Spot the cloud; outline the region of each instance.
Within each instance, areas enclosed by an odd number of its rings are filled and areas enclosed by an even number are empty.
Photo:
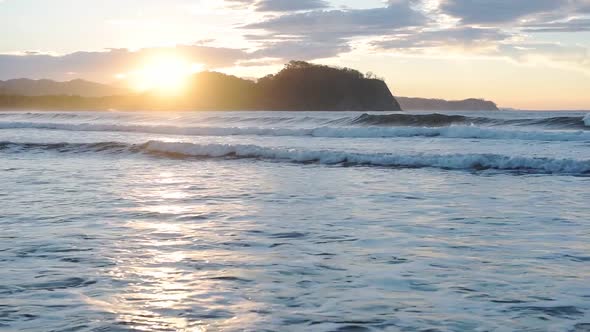
[[[475,24],[491,26],[519,27],[521,20],[525,20],[527,23],[534,22],[541,25],[552,22],[567,20],[590,14],[590,0],[441,0],[440,6],[440,10],[445,13],[459,19],[464,24]],[[566,29],[563,31],[570,31]]]
[[[587,19],[573,19],[565,21],[551,22],[547,23],[527,24],[522,27],[525,27],[522,32],[575,32],[590,31],[590,19],[586,18]]]
[[[590,75],[590,56],[589,49],[570,40],[570,45],[566,43],[541,41],[529,33],[549,32],[566,33],[571,32],[590,31],[590,0],[421,0],[420,8],[425,8],[426,14],[434,18],[435,22],[413,28],[406,31],[400,30],[372,41],[368,43],[378,51],[385,52],[391,51],[400,52],[423,53],[445,56],[449,51],[467,55],[506,58],[517,62],[531,64],[540,64],[580,71]]]
[[[541,44],[534,33],[547,32],[569,33],[590,30],[590,0],[388,0],[379,8],[351,8],[337,7],[334,1],[322,0],[211,0],[208,4],[228,17],[228,22],[221,23],[224,33],[234,33],[231,44],[210,40],[206,45],[220,45],[225,47],[213,47],[202,44],[167,48],[146,48],[135,51],[115,49],[98,52],[78,52],[59,56],[36,53],[13,55],[0,55],[0,79],[23,77],[65,79],[79,77],[102,81],[111,80],[114,74],[133,68],[141,58],[155,52],[175,51],[182,54],[191,61],[205,64],[211,69],[232,67],[250,63],[275,65],[292,59],[315,60],[335,57],[354,50],[366,53],[377,52],[408,52],[446,55],[450,49],[461,54],[503,56],[522,61],[533,58],[541,58],[562,63],[569,62],[574,66],[584,66],[583,50],[563,45]],[[233,42],[247,49],[234,49]]]
[[[424,16],[410,7],[405,1],[381,8],[346,10],[331,10],[289,14],[245,26],[250,29],[263,29],[274,33],[313,36],[320,35],[325,36],[350,37],[366,35],[377,35],[390,32],[399,28],[420,25],[427,21]]]
[[[386,38],[386,39],[374,42],[372,44],[382,49],[415,49],[456,47],[478,49],[483,48],[511,38],[511,35],[498,29],[492,28],[478,28],[466,26],[468,27],[459,27],[440,30],[415,32],[411,31]]]
[[[325,0],[230,0],[229,3],[239,7],[253,7],[256,11],[265,12],[282,12],[297,11],[318,9],[327,8],[329,7],[329,3]]]
[[[251,55],[240,49],[222,48],[198,45],[182,46],[165,48],[148,48],[132,51],[125,49],[113,49],[100,52],[78,52],[62,55],[54,55],[31,52],[17,55],[5,54],[0,54],[0,79],[7,79],[23,77],[32,78],[47,78],[59,80],[66,80],[81,77],[102,82],[108,82],[113,80],[115,74],[132,70],[144,59],[151,55],[169,52],[182,56],[189,61],[203,64],[208,68],[218,68],[232,66],[239,61],[249,59]]]
[[[266,0],[257,2],[256,7],[257,11],[276,11],[280,12],[287,11],[293,11],[326,8],[330,5],[326,1],[320,0],[300,0],[296,1],[290,0]]]
[[[530,42],[528,43],[508,44],[503,44],[499,46],[498,54],[520,62],[549,64],[555,66],[581,71],[590,74],[590,51],[587,47],[579,46],[563,45],[559,43],[539,42]]]
[[[365,9],[331,10],[319,10],[307,12],[290,13],[268,19],[260,22],[247,25],[242,28],[264,32],[260,34],[251,34],[246,36],[249,40],[257,42],[260,49],[256,54],[267,57],[279,57],[285,59],[303,59],[307,60],[331,57],[351,50],[350,40],[360,37],[385,35],[393,33],[398,29],[423,25],[428,19],[421,13],[411,8],[410,1],[394,1],[385,7]]]
[[[531,15],[555,10],[565,5],[569,1],[565,0],[446,0],[441,4],[440,8],[445,12],[455,17],[459,17],[464,24],[487,24],[511,22],[523,17]]]

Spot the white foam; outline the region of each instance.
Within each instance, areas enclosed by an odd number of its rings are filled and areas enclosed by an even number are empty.
[[[435,128],[427,127],[334,127],[302,128],[271,128],[249,127],[184,127],[165,125],[124,125],[88,123],[53,123],[31,122],[11,122],[5,121],[0,123],[0,129],[39,129],[73,131],[112,132],[129,132],[180,135],[199,136],[300,136],[342,138],[384,138],[407,137],[439,137],[446,138],[524,140],[555,141],[590,141],[590,131],[550,131],[544,130],[530,131],[471,126],[455,126]],[[590,115],[585,121],[590,122]]]
[[[584,119],[585,126],[586,126],[590,127],[590,113],[589,113],[584,117],[583,121]]]
[[[382,153],[354,153],[328,150],[318,151],[264,147],[253,145],[197,144],[172,142],[150,141],[143,146],[144,150],[150,152],[165,153],[196,157],[227,157],[252,158],[303,163],[338,164],[398,167],[428,167],[448,169],[485,169],[508,170],[523,170],[535,172],[561,174],[584,174],[590,172],[590,160],[561,159],[508,156],[493,154],[449,154],[445,155],[431,154],[402,155]]]

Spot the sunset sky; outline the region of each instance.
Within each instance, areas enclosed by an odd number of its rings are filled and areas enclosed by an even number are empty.
[[[232,0],[0,0],[0,80],[22,77],[66,80],[81,78],[108,83],[119,83],[146,65],[155,54],[182,59],[189,71],[211,69],[246,77],[259,77],[277,71],[288,60],[294,59],[371,71],[385,78],[395,95],[461,99],[471,97],[491,99],[501,106],[529,109],[590,109],[590,0]]]

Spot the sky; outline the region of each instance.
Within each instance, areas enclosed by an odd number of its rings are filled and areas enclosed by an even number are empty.
[[[275,72],[290,60],[303,60],[322,64],[351,67],[364,72],[370,71],[385,79],[394,95],[451,99],[482,98],[493,100],[501,106],[523,109],[590,109],[590,0],[230,0],[0,0],[0,80],[24,77],[39,79],[69,80],[79,78],[115,84],[155,54],[173,54],[189,61],[195,68],[220,71],[244,77],[255,78]]]

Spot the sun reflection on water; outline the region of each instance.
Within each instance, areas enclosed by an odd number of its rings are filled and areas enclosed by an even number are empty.
[[[173,172],[162,172],[150,180],[154,185],[147,190],[128,192],[126,197],[136,203],[122,211],[137,217],[127,221],[123,225],[126,236],[114,249],[116,265],[107,272],[119,292],[103,303],[92,303],[114,314],[119,323],[140,331],[201,331],[216,330],[215,321],[222,321],[225,328],[233,326],[237,329],[257,321],[259,305],[247,296],[235,296],[235,286],[228,287],[241,272],[238,267],[251,262],[247,255],[237,256],[229,249],[210,243],[222,243],[227,240],[225,227],[214,229],[213,224],[224,222],[223,218],[213,218],[229,211],[239,211],[244,207],[234,202],[211,204],[186,188]]]

